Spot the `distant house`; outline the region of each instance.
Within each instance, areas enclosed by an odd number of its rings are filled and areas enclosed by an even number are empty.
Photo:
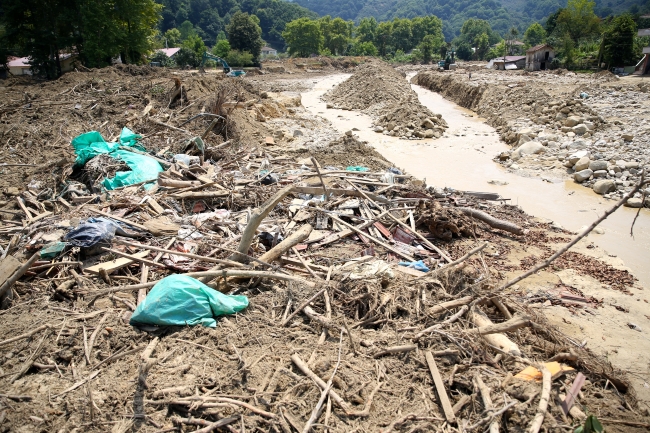
[[[262,47],[261,52],[262,56],[276,56],[277,54],[277,50],[267,46],[263,46],[265,47]]]
[[[526,52],[526,70],[531,71],[545,70],[549,68],[551,62],[555,56],[554,50],[549,44],[542,44],[530,48]]]
[[[159,49],[158,52],[162,52],[169,58],[173,58],[173,56],[181,49],[179,48],[165,48],[163,49]]]
[[[503,56],[492,59],[489,64],[491,64],[494,69],[501,70],[509,70],[524,69],[526,62],[526,56]]]
[[[643,48],[642,54],[644,55],[643,59],[636,66],[634,74],[640,75],[644,75],[650,73],[650,46],[648,46]],[[650,29],[638,29],[638,36],[641,37],[646,36],[650,36]],[[640,18],[650,18],[650,15],[645,15]]]
[[[19,58],[15,57],[10,57],[7,65],[10,73],[15,76],[22,75],[32,75],[31,66],[29,63],[29,57],[23,57]],[[59,59],[61,66],[61,72],[63,73],[72,71],[74,68],[74,62],[77,58],[77,54],[65,53],[59,54]]]

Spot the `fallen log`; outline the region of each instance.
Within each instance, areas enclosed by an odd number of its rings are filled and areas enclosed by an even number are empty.
[[[277,259],[290,249],[304,240],[308,238],[313,229],[311,225],[307,224],[301,227],[268,251],[262,255],[259,259],[266,262],[272,262]]]
[[[487,325],[477,328],[471,329],[470,332],[474,332],[481,335],[485,335],[509,332],[531,325],[531,320],[530,316],[524,315],[516,315],[510,319],[505,322],[497,324],[491,324]]]
[[[476,209],[464,207],[460,207],[456,208],[466,215],[484,222],[490,226],[502,230],[507,231],[514,234],[519,235],[525,234],[525,230],[513,223],[495,218],[487,213]]]

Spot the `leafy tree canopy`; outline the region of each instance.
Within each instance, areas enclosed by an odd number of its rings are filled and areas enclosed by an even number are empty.
[[[241,12],[237,12],[232,17],[230,23],[226,28],[230,45],[235,50],[246,51],[253,55],[253,62],[257,63],[259,59],[260,53],[264,43],[261,37],[262,31],[259,25],[259,20],[256,16]]]
[[[532,23],[524,33],[524,43],[530,47],[538,45],[544,42],[546,37],[546,32],[542,26],[538,23]]]

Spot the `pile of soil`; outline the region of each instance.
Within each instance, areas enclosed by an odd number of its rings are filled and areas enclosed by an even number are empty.
[[[298,149],[288,153],[298,159],[309,157],[314,157],[322,167],[335,167],[343,169],[349,166],[362,166],[367,167],[376,172],[382,172],[394,165],[385,158],[371,146],[367,142],[361,141],[353,136],[344,135],[339,138],[330,142],[327,147],[313,147],[305,149]]]
[[[411,88],[404,75],[390,66],[382,62],[372,62],[360,66],[350,78],[323,96],[323,100],[328,103],[328,107],[349,110],[359,110],[373,117],[376,124],[376,132],[382,132],[394,136],[409,138],[439,138],[448,126],[441,115],[433,113],[419,102],[417,95]]]

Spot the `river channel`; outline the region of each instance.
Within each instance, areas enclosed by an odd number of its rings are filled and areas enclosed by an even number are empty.
[[[519,206],[529,214],[548,219],[574,232],[589,224],[614,203],[569,180],[550,183],[538,177],[524,177],[505,169],[491,159],[496,155],[511,148],[500,140],[497,131],[471,112],[420,86],[412,85],[421,103],[435,113],[440,113],[450,126],[445,136],[436,140],[404,140],[373,132],[371,118],[361,113],[327,108],[321,97],[327,90],[347,79],[350,75],[335,75],[315,79],[312,90],[302,93],[302,103],[311,113],[328,119],[336,129],[342,132],[356,128],[355,132],[361,140],[367,141],[388,159],[414,176],[426,179],[427,185],[454,188],[460,190],[495,192]],[[634,237],[630,237],[630,226],[637,210],[622,207],[601,224],[604,234],[591,234],[590,239],[613,256],[618,256],[646,288],[650,286],[650,211],[643,209],[634,229]],[[502,181],[505,185],[489,184],[491,180]]]

